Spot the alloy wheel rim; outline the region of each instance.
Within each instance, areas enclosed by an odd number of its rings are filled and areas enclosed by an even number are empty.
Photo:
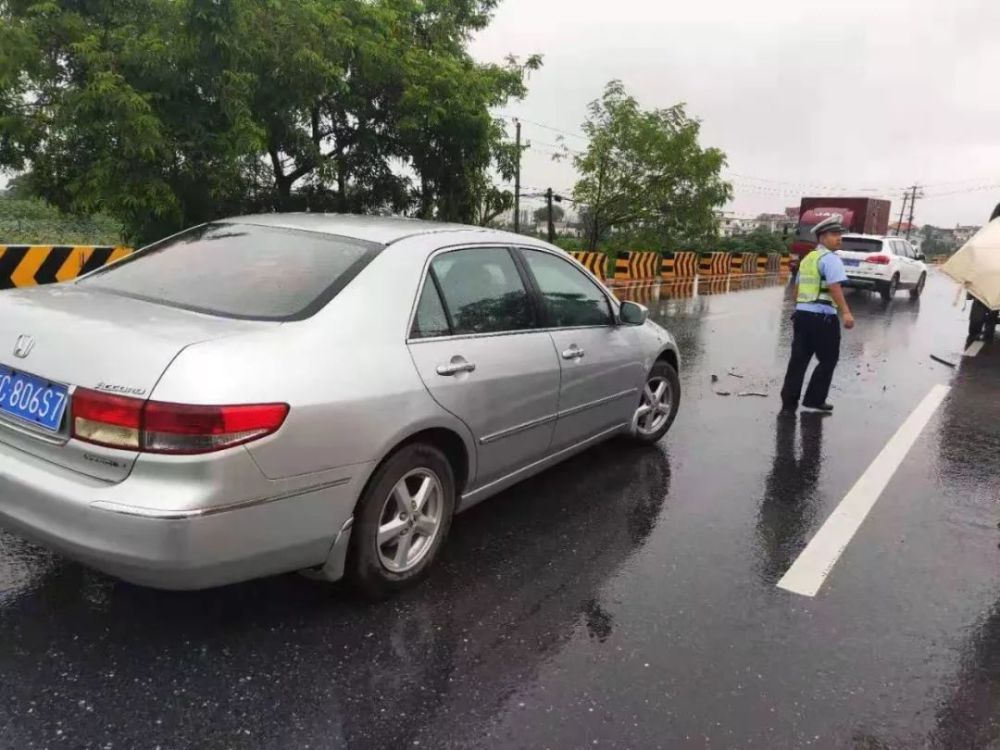
[[[648,380],[643,390],[638,408],[635,415],[636,430],[643,435],[652,435],[659,431],[667,422],[672,412],[673,402],[672,386],[666,378],[660,377],[653,377]]]
[[[419,565],[430,551],[440,531],[443,515],[443,490],[440,480],[434,472],[425,468],[418,468],[409,472],[397,482],[388,495],[383,505],[376,534],[376,543],[380,563],[388,570],[394,573],[406,573]]]

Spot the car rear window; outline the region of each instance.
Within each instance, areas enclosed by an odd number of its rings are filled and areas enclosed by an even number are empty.
[[[312,315],[327,303],[362,270],[381,248],[378,244],[321,233],[237,223],[212,223],[195,228],[155,244],[121,261],[82,279],[77,283],[98,289],[157,303],[225,317],[282,321],[301,319]]]
[[[883,251],[883,242],[878,239],[855,238],[843,237],[841,251],[852,252],[873,253]]]

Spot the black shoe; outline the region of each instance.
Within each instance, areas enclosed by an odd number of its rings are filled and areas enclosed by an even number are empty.
[[[797,413],[797,406],[793,406],[783,405],[782,409],[780,410],[779,415],[782,416],[793,415]]]
[[[803,408],[810,411],[823,413],[828,414],[832,414],[834,410],[833,405],[827,403],[820,405],[813,405],[803,404]]]

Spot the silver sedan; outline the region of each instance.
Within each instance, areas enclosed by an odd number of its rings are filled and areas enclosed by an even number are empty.
[[[420,579],[446,540],[453,515],[601,441],[620,435],[651,444],[664,436],[676,416],[680,395],[676,342],[636,304],[619,301],[568,255],[538,240],[496,231],[395,219],[299,214],[251,216],[210,223],[173,236],[73,283],[0,293],[0,525],[122,579],[159,588],[198,589],[299,569],[332,581],[346,576],[368,595],[381,597]]]

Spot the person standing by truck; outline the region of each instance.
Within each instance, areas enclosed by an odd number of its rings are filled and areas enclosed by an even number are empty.
[[[836,252],[842,246],[842,236],[846,231],[838,214],[819,222],[812,230],[820,245],[804,257],[799,265],[794,294],[796,301],[793,325],[794,334],[791,353],[781,394],[784,414],[797,410],[806,372],[814,354],[818,361],[802,403],[804,408],[823,413],[832,413],[833,407],[827,400],[835,368],[839,358],[841,334],[838,309],[843,316],[844,328],[853,329],[855,321],[844,296],[842,285],[847,279],[846,271]]]
[[[982,302],[970,294],[966,296],[971,303],[968,336],[966,342],[966,346],[983,337],[984,329],[986,341],[993,340],[1000,316],[1000,311],[990,309]],[[992,222],[1000,217],[1000,203],[998,203],[991,214],[989,221]]]

